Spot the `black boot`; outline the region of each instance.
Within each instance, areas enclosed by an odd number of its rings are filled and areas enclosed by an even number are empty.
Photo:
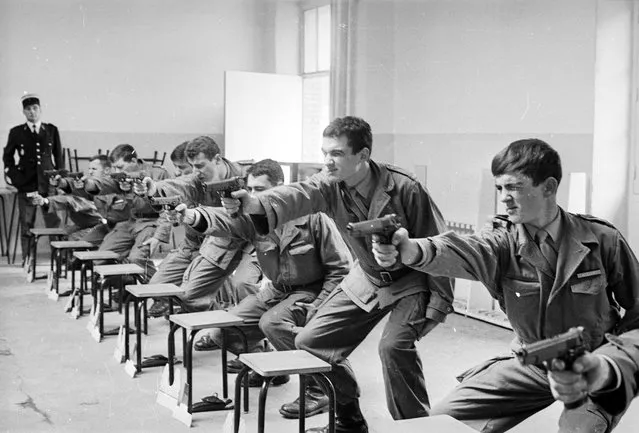
[[[337,404],[336,411],[336,418],[335,433],[368,433],[368,427],[359,406],[359,401],[356,399],[351,402],[346,404]],[[306,433],[327,433],[330,431],[328,425],[324,427],[307,429]]]

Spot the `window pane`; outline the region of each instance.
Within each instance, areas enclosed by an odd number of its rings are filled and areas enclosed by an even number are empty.
[[[308,73],[317,72],[317,9],[312,9],[304,12],[304,72]]]
[[[318,8],[318,70],[322,71],[326,71],[330,70],[331,52],[331,19],[330,6],[326,6]]]
[[[303,135],[302,162],[323,162],[323,157],[321,152],[322,138],[322,132],[329,122],[329,100],[330,96],[329,77],[328,73],[316,76],[303,78]]]

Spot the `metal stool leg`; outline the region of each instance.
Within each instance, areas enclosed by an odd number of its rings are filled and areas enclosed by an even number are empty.
[[[239,402],[241,398],[242,386],[243,380],[248,377],[248,373],[250,370],[248,366],[244,366],[242,370],[238,374],[236,378],[235,390],[234,419],[234,433],[238,433],[239,429],[241,413],[241,406],[236,402]],[[245,396],[248,392],[248,389],[245,389]]]
[[[306,416],[305,412],[306,382],[306,376],[300,373],[299,378],[299,433],[305,433],[305,420]]]
[[[258,417],[258,433],[264,433],[265,415],[265,407],[268,390],[270,384],[273,377],[263,377],[264,381],[261,388],[259,396]]]
[[[316,373],[312,375],[317,380],[324,391],[328,394],[329,400],[329,433],[335,433],[335,416],[336,398],[335,391],[334,387],[332,383],[325,374],[321,373]]]

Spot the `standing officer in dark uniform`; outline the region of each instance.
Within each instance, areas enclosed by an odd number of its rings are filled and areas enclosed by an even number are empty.
[[[25,124],[18,125],[10,130],[8,141],[4,150],[3,159],[6,176],[12,185],[18,189],[18,200],[21,225],[21,241],[23,266],[29,255],[29,241],[31,237],[30,229],[34,227],[37,205],[36,207],[26,193],[39,192],[41,196],[46,197],[48,192],[49,186],[48,178],[44,175],[44,170],[55,170],[63,167],[61,142],[56,125],[40,122],[41,112],[39,96],[32,94],[27,94],[22,97],[23,112],[27,120]],[[58,227],[60,220],[56,213],[44,213],[44,219],[46,227]],[[16,163],[16,153],[18,157]]]

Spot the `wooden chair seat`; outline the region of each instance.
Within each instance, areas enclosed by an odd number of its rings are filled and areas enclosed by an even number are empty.
[[[138,298],[164,297],[175,296],[185,293],[183,289],[173,284],[143,284],[141,285],[127,285],[126,290],[134,296]]]
[[[76,251],[72,254],[80,260],[110,260],[119,259],[120,255],[114,252],[110,251]]]
[[[63,236],[67,235],[66,229],[62,228],[33,228],[29,231],[36,236]]]
[[[68,249],[89,248],[95,248],[96,246],[90,242],[84,241],[53,241],[49,244],[54,248],[61,249]]]
[[[271,377],[292,374],[307,374],[328,372],[331,371],[331,365],[326,362],[307,352],[302,350],[293,350],[289,351],[278,351],[240,354],[239,360],[263,377]]]
[[[244,323],[243,319],[225,311],[219,310],[210,311],[172,315],[168,317],[170,321],[190,331],[220,327],[227,327],[241,325]]]
[[[127,263],[127,264],[100,265],[94,267],[94,272],[98,274],[103,276],[130,275],[141,275],[145,273],[144,269],[139,266],[140,265]]]

